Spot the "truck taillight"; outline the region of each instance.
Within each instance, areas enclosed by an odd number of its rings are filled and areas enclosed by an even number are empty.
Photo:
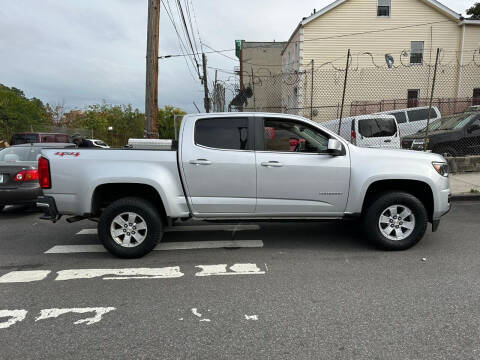
[[[45,157],[40,157],[38,161],[38,175],[39,181],[41,188],[48,189],[52,188],[51,187],[51,183],[50,168],[48,159],[44,158]]]
[[[355,130],[352,130],[351,133],[351,143],[354,145],[356,145],[356,136],[357,138]]]
[[[17,182],[33,181],[38,179],[39,177],[38,171],[36,170],[24,170],[17,173],[14,178],[14,181]]]

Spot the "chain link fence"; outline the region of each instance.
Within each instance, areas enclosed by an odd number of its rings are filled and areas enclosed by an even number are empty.
[[[243,87],[235,89],[229,99],[227,95],[224,102],[229,111],[246,111],[284,113],[299,115],[321,123],[347,140],[360,146],[415,149],[431,151],[452,156],[480,155],[480,105],[480,84],[480,55],[474,55],[468,64],[461,66],[457,63],[443,64],[437,60],[437,64],[389,64],[379,65],[372,61],[373,66],[360,67],[350,56],[348,65],[341,68],[330,63],[317,66],[313,62],[294,71],[288,70],[276,75],[251,73],[245,76]]]

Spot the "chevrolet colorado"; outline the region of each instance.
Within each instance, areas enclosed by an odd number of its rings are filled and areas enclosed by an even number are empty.
[[[404,250],[416,244],[424,235],[428,222],[432,222],[432,231],[437,230],[441,216],[450,210],[448,166],[442,155],[405,150],[392,150],[357,147],[317,123],[295,115],[260,113],[213,113],[186,115],[181,124],[178,142],[174,141],[171,149],[161,150],[119,149],[93,149],[43,150],[38,166],[40,182],[44,195],[38,202],[44,209],[44,218],[56,221],[61,215],[71,215],[67,222],[86,218],[98,221],[98,236],[107,250],[120,257],[140,257],[151,251],[162,236],[164,227],[180,219],[227,220],[270,220],[287,219],[321,220],[358,218],[363,224],[365,236],[385,250]]]

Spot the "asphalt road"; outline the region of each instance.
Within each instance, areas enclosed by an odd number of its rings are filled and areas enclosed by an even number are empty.
[[[45,252],[55,246],[98,244],[94,234],[76,235],[83,229],[94,229],[96,224],[86,221],[70,224],[64,221],[54,224],[38,220],[39,213],[27,213],[17,208],[10,208],[0,215],[0,358],[11,359],[29,358],[44,359],[54,358],[227,359],[480,359],[480,246],[480,202],[457,202],[433,235],[430,231],[415,248],[402,252],[384,252],[373,249],[363,241],[354,223],[262,223],[259,230],[237,231],[193,231],[167,233],[164,239],[165,243],[228,240],[263,240],[262,248],[198,249],[155,251],[140,260],[121,260],[102,252],[53,254]]]

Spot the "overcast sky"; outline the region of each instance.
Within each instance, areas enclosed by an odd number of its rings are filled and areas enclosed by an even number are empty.
[[[147,7],[146,0],[0,0],[0,83],[22,89],[28,97],[36,97],[51,104],[63,103],[69,108],[83,108],[87,105],[104,101],[115,104],[132,104],[143,111],[144,101]],[[247,0],[237,1],[215,0],[187,0],[193,2],[201,40],[216,49],[233,49],[235,38],[253,41],[285,41],[303,16],[309,16],[314,8],[319,9],[329,4],[332,0]],[[189,112],[195,111],[194,100],[203,112],[203,86],[189,74],[183,57],[159,60],[159,106],[168,104],[178,106]],[[160,25],[160,55],[179,53],[178,40],[170,21],[162,7]],[[208,54],[209,66],[231,70],[239,63],[217,54]],[[463,13],[475,1],[459,0],[442,0],[442,3],[459,13]],[[221,74],[220,79],[226,79],[231,75]],[[213,70],[209,70],[209,77],[213,80]],[[226,54],[235,57],[233,51]],[[174,0],[169,0],[173,8]]]

